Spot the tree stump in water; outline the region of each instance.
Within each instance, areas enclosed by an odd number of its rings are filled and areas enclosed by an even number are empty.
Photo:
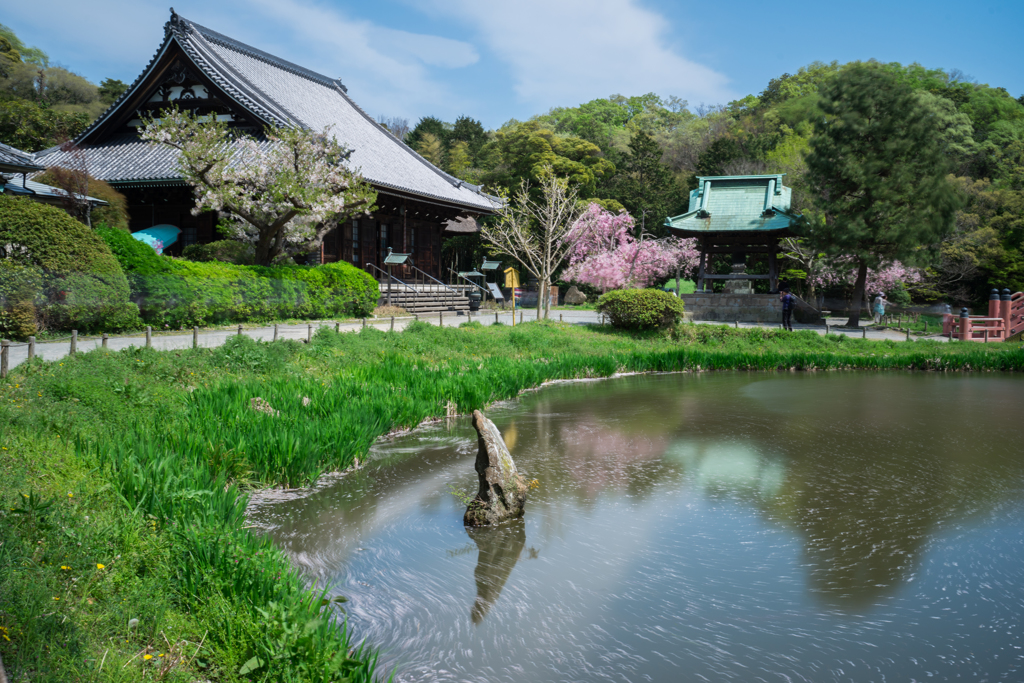
[[[498,524],[506,520],[521,517],[524,513],[524,506],[528,491],[527,482],[518,472],[508,449],[495,425],[479,411],[475,410],[473,414],[473,424],[478,434],[478,452],[475,465],[480,484],[478,495],[469,505],[464,516],[464,525],[469,526],[485,526]]]

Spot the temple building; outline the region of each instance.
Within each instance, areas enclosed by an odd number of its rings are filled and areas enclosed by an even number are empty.
[[[169,250],[177,254],[184,246],[223,239],[216,231],[217,212],[209,211],[193,216],[193,190],[176,172],[176,150],[139,139],[142,116],[155,116],[170,105],[211,117],[258,137],[268,125],[297,126],[319,131],[329,128],[341,144],[353,150],[349,162],[378,193],[377,210],[346,222],[325,238],[319,258],[326,262],[344,260],[380,276],[368,263],[382,269],[389,249],[412,255],[410,259],[423,272],[441,278],[441,238],[447,222],[491,214],[500,202],[481,190],[438,169],[368,116],[349,96],[340,79],[325,76],[279,58],[187,20],[172,11],[163,40],[154,57],[127,91],[75,141],[85,158],[89,174],[107,182],[127,197],[133,231],[167,223],[182,230],[181,240]],[[44,167],[74,164],[67,153],[55,148],[36,154],[35,161]]]
[[[687,311],[694,319],[759,322],[781,319],[781,309],[778,302],[779,270],[778,266],[779,240],[793,235],[791,228],[797,216],[790,214],[792,190],[782,184],[783,174],[699,177],[697,189],[690,191],[688,213],[666,219],[665,224],[670,234],[682,238],[697,238],[700,253],[695,294],[683,296]],[[729,257],[729,272],[715,272],[716,256],[720,265],[723,256]],[[753,281],[766,280],[767,292],[755,292]],[[714,285],[718,280],[724,284],[716,290]]]

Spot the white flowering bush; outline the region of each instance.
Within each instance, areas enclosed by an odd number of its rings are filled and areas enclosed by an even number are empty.
[[[175,109],[161,111],[159,118],[147,120],[141,132],[142,138],[178,150],[178,169],[184,179],[193,185],[196,202],[194,213],[212,209],[229,213],[233,220],[228,223],[228,232],[234,237],[254,244],[256,263],[269,266],[281,254],[294,255],[318,250],[324,236],[350,215],[372,211],[376,193],[347,162],[351,151],[337,141],[330,128],[320,131],[297,128],[269,127],[259,139],[232,129],[225,123]]]

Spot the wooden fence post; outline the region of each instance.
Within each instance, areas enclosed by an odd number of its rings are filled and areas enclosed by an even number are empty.
[[[28,359],[31,360],[35,357],[35,349],[36,339],[33,335],[28,338]]]
[[[395,316],[392,315],[390,321],[390,331],[394,332],[395,326]]]
[[[278,324],[274,323],[273,336],[273,341],[277,342],[278,338],[279,331],[278,327]]]
[[[193,349],[198,348],[198,327],[194,325],[193,330]]]
[[[443,327],[443,312],[440,312],[439,310],[439,326]]]
[[[340,333],[340,327],[341,323],[338,321],[336,321],[335,324],[335,331],[338,333]]]
[[[862,327],[861,329],[862,333],[862,339],[866,339],[866,331],[867,331],[866,327]]]
[[[74,355],[77,351],[77,334],[78,336],[77,330],[71,330],[70,351],[70,355]]]
[[[152,327],[147,325],[145,335],[146,342],[145,344],[146,348],[150,348],[152,346],[152,342],[151,338],[152,334]]]
[[[310,322],[308,325],[307,323],[307,343],[311,343],[312,335],[312,330],[313,326]]]
[[[367,325],[367,320],[366,318],[362,318],[362,328],[365,329]]]
[[[237,330],[237,335],[240,336],[243,334],[243,328],[242,324],[239,324]]]
[[[3,339],[5,340],[0,340],[0,378],[6,378],[8,373],[9,361],[9,348],[10,344],[9,340]]]
[[[103,333],[101,343],[101,347],[105,349],[108,348],[108,342],[109,338],[107,333]]]

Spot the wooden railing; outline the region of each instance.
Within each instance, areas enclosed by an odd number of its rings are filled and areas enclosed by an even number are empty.
[[[1011,294],[1009,289],[1004,289],[1001,294],[997,289],[993,289],[989,299],[988,314],[984,316],[970,316],[967,308],[962,308],[959,317],[947,312],[943,317],[943,334],[962,341],[972,341],[983,342],[1004,341],[1024,330],[1024,293],[1019,292]]]

